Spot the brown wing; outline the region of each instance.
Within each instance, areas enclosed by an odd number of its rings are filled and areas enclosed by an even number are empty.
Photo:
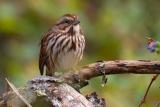
[[[39,63],[39,67],[40,73],[42,76],[44,72],[44,68],[46,65],[47,69],[47,72],[46,70],[47,75],[52,75],[52,71],[49,69],[51,68],[50,63],[52,62],[49,62],[50,58],[49,60],[49,55],[47,51],[48,44],[51,38],[52,39],[56,34],[56,32],[52,29],[50,29],[47,33],[42,39],[40,43],[41,47],[40,48]]]

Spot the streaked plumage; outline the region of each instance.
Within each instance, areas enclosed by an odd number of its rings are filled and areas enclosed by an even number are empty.
[[[53,75],[58,69],[69,70],[72,68],[82,59],[83,53],[85,46],[85,40],[81,29],[79,23],[78,18],[76,15],[70,14],[65,14],[64,16],[60,18],[56,24],[50,29],[42,39],[41,42],[40,54],[39,61],[39,67],[41,75],[42,75],[44,71],[44,69],[45,65],[47,69],[46,74],[47,75]]]

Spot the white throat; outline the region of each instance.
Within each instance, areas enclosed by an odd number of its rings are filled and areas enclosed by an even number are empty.
[[[80,29],[80,27],[78,23],[77,25],[73,26],[73,30],[77,33],[79,33]]]

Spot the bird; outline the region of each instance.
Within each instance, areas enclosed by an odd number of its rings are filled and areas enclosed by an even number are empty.
[[[57,21],[45,34],[42,38],[40,42],[40,47],[39,62],[39,66],[40,74],[43,75],[45,71],[45,75],[50,76],[54,76],[55,74],[55,72],[59,72],[59,70],[63,70],[67,72],[68,71],[74,69],[74,68],[82,59],[84,51],[85,45],[85,37],[82,29],[80,25],[80,21],[77,15],[67,13],[69,14],[65,14],[57,20]]]

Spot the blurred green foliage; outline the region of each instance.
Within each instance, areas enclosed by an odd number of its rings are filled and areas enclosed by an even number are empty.
[[[39,47],[39,43],[42,36],[54,23],[59,17],[66,13],[73,13],[77,14],[80,18],[82,26],[84,30],[86,38],[86,45],[85,54],[81,65],[94,62],[98,60],[134,59],[157,60],[160,58],[158,55],[149,53],[146,49],[146,44],[145,35],[150,36],[160,41],[160,13],[160,0],[88,0],[20,0],[0,0],[0,73],[1,77],[0,82],[0,89],[4,90],[5,83],[3,79],[5,76],[17,86],[21,86],[28,80],[39,74],[38,65]],[[81,90],[85,94],[95,91],[101,96],[105,98],[109,107],[134,107],[138,105],[141,99],[152,76],[153,75],[142,75],[124,74],[122,75],[113,75],[109,76],[108,75],[109,79],[106,87],[101,87],[100,83],[101,79],[98,77],[90,81],[90,85]],[[148,96],[147,101],[144,105],[144,107],[150,107],[156,106],[160,101],[159,80],[158,78],[153,85]]]

